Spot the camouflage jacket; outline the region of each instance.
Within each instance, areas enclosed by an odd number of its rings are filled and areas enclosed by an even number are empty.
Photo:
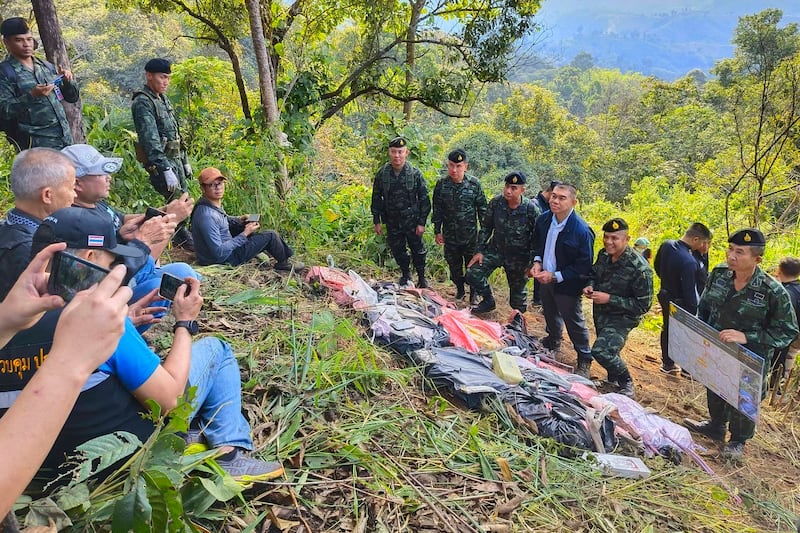
[[[162,172],[171,168],[179,176],[183,175],[182,160],[184,156],[181,150],[178,124],[172,107],[168,99],[163,95],[158,95],[146,86],[134,93],[131,108],[134,122],[138,136],[138,142],[146,157],[148,165],[155,165],[157,169]]]
[[[605,292],[610,294],[609,302],[605,304],[593,304],[595,314],[600,314],[623,317],[637,321],[649,310],[652,304],[654,294],[653,281],[653,272],[646,260],[630,247],[627,247],[615,263],[604,249],[599,251],[596,261],[593,266],[591,287],[596,291]]]
[[[394,226],[425,226],[431,210],[431,205],[425,180],[420,170],[406,162],[400,173],[396,174],[389,163],[384,164],[376,174],[373,184],[371,211],[374,224],[384,223]]]
[[[479,180],[473,176],[465,175],[462,183],[454,183],[448,175],[439,179],[435,186],[433,194],[433,212],[432,219],[435,234],[443,234],[445,242],[457,244],[472,242],[477,238],[478,224],[482,221],[487,209],[487,200]]]
[[[4,61],[10,64],[16,75],[16,83],[4,75],[0,75],[0,117],[7,120],[16,119],[22,132],[33,138],[33,146],[41,145],[60,149],[73,143],[72,135],[65,111],[55,91],[51,91],[48,95],[35,98],[29,92],[38,84],[50,84],[58,75],[49,65],[34,57],[34,70],[30,70],[12,56],[8,55]],[[79,90],[76,83],[64,81],[59,88],[65,101],[71,103],[78,102]],[[47,142],[36,142],[35,138],[48,138]],[[29,148],[24,145],[21,149]]]
[[[743,332],[747,340],[746,347],[769,361],[774,349],[781,349],[789,345],[798,333],[798,327],[790,297],[781,283],[766,274],[758,267],[747,285],[741,291],[736,291],[734,284],[734,272],[723,265],[716,266],[711,272],[698,306],[698,317],[717,330],[732,329]]]
[[[532,257],[534,228],[536,219],[539,214],[536,203],[527,198],[522,198],[522,203],[515,209],[511,209],[503,195],[498,195],[490,200],[484,217],[478,239],[478,252],[484,254],[488,252],[498,253],[507,257],[522,258],[529,262]]]

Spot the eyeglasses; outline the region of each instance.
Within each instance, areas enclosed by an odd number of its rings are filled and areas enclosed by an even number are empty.
[[[224,186],[224,180],[220,180],[218,181],[214,181],[216,182],[202,184],[203,187],[212,188],[220,188]]]

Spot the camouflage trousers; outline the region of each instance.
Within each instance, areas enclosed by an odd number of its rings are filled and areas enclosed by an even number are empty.
[[[478,294],[485,298],[492,295],[492,291],[487,279],[496,268],[503,267],[505,271],[509,288],[509,306],[524,313],[527,308],[527,280],[526,271],[530,261],[525,257],[506,257],[502,254],[494,252],[488,252],[483,255],[483,264],[475,264],[467,270],[466,280],[472,288]]]
[[[616,316],[604,316],[595,306],[594,319],[596,334],[596,339],[591,350],[592,358],[600,364],[608,372],[608,381],[615,381],[618,377],[628,374],[628,367],[620,355],[621,351],[625,344],[630,331],[638,324],[638,320],[632,320],[626,317]]]
[[[466,243],[450,243],[446,238],[444,246],[444,257],[448,265],[450,274],[450,278],[456,286],[463,286],[466,280],[465,276],[466,266],[474,255],[476,250],[476,239]]]
[[[713,422],[724,427],[727,423],[730,434],[730,441],[735,442],[744,442],[754,436],[756,424],[753,421],[712,391],[707,388],[707,403],[710,417]],[[759,401],[763,401],[766,397],[769,384],[768,380],[770,365],[768,360],[764,366],[762,374],[762,392]]]
[[[712,423],[718,424],[723,427],[727,424],[730,431],[730,442],[744,442],[754,436],[755,430],[755,423],[712,391],[707,388],[707,402],[709,413]]]
[[[412,259],[415,268],[419,274],[424,273],[426,261],[426,250],[421,236],[417,236],[415,232],[416,226],[405,227],[387,223],[386,225],[387,235],[387,243],[395,260],[403,273],[408,272]],[[407,248],[411,250],[412,256],[410,257],[407,251]]]

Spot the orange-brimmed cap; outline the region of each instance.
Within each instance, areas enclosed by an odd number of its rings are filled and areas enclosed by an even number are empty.
[[[199,182],[203,185],[211,183],[221,178],[221,179],[226,180],[228,177],[224,176],[220,170],[214,167],[209,167],[204,169],[199,173],[198,178]]]

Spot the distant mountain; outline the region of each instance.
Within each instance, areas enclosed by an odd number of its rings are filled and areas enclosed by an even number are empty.
[[[694,0],[670,0],[664,1],[642,0],[544,0],[536,18],[543,27],[544,33],[538,36],[533,52],[559,65],[567,64],[580,52],[590,53],[596,66],[627,71],[636,71],[670,80],[683,76],[692,69],[710,70],[716,61],[733,55],[732,35],[739,18],[744,15],[754,14],[770,7],[781,9],[784,14],[782,24],[791,22],[800,23],[800,3],[796,0]]]

